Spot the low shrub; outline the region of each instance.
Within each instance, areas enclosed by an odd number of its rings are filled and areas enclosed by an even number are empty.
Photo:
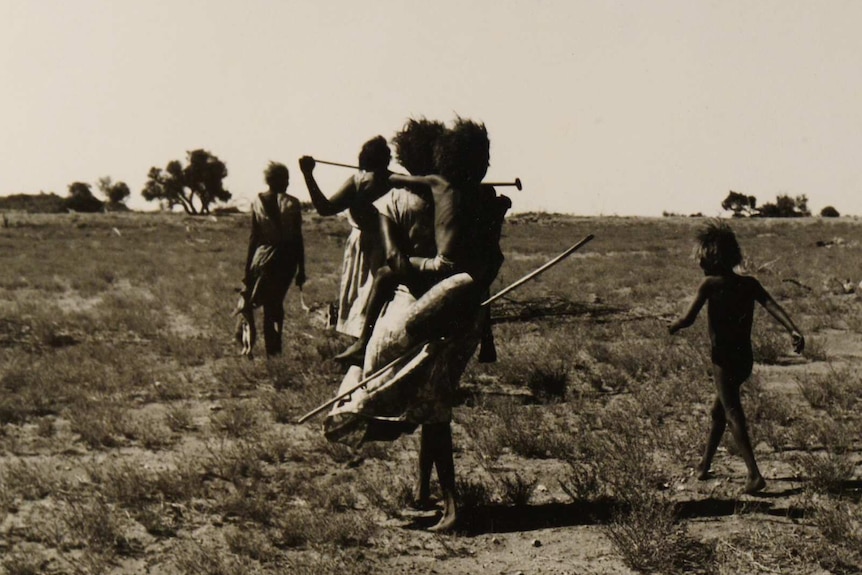
[[[629,508],[616,513],[612,522],[602,528],[627,566],[639,572],[673,574],[680,573],[718,573],[714,545],[701,543],[690,536],[685,526],[676,520],[673,502],[658,496],[652,496],[640,500]]]
[[[842,493],[847,487],[848,482],[852,476],[855,468],[853,460],[845,453],[828,452],[824,454],[803,453],[798,456],[798,462],[808,480],[809,487],[816,492],[825,493]]]
[[[515,506],[526,506],[532,497],[538,482],[537,478],[524,476],[519,473],[514,473],[503,475],[499,480],[501,495],[504,503]]]

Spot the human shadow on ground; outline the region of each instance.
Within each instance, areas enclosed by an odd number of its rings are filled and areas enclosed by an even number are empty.
[[[542,298],[515,300],[505,298],[493,304],[491,323],[496,324],[524,321],[549,317],[586,317],[592,319],[597,319],[624,314],[630,310],[624,307],[610,305],[599,302],[583,302],[573,301],[559,296],[549,295]]]
[[[538,505],[483,505],[461,510],[458,532],[468,536],[473,536],[492,533],[523,532],[551,528],[609,524],[616,514],[625,512],[626,504],[609,498],[595,501],[580,501],[568,503],[550,503]],[[706,518],[748,514],[760,514],[797,519],[804,517],[804,509],[774,505],[771,501],[763,498],[741,500],[735,499],[707,498],[696,500],[683,501],[675,503],[677,516],[686,519]],[[439,519],[439,513],[435,515],[415,518],[408,528],[425,529],[435,524]]]

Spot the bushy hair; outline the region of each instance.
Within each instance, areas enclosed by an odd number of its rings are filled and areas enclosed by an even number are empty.
[[[457,117],[453,127],[445,131],[439,138],[435,147],[435,162],[439,174],[455,186],[478,185],[484,177],[488,169],[490,156],[490,144],[486,128],[483,124]]]
[[[289,170],[284,164],[271,161],[266,169],[264,173],[266,183],[271,188],[279,188],[283,186],[286,186],[289,181]]]
[[[437,172],[434,155],[436,143],[446,130],[445,126],[442,122],[429,120],[424,118],[418,119],[411,118],[407,121],[402,129],[393,138],[398,163],[406,169],[411,175],[428,175]]]
[[[377,171],[386,169],[390,163],[391,157],[391,151],[384,137],[379,135],[363,143],[358,159],[359,166],[362,170],[369,171]]]
[[[706,271],[720,272],[734,270],[732,269],[743,262],[742,252],[735,235],[730,226],[719,220],[713,220],[707,224],[705,228],[698,233],[697,238],[698,242],[693,256],[698,260],[701,267]]]

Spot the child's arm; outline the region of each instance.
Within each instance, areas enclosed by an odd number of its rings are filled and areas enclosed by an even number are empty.
[[[703,306],[707,302],[709,291],[709,283],[706,278],[700,285],[694,299],[690,305],[685,315],[670,324],[668,328],[669,333],[673,334],[680,330],[688,327],[692,325]]]
[[[434,209],[435,239],[437,254],[434,258],[413,256],[409,258],[411,267],[421,272],[450,275],[456,271],[456,263],[452,258],[453,247],[456,242],[456,236],[458,232],[455,220],[459,209],[458,195],[442,177],[434,175],[420,176],[390,174],[389,183],[396,187],[408,187],[412,185],[425,185],[431,188],[434,200]]]
[[[417,185],[434,186],[438,179],[433,176],[419,176],[399,174],[393,173],[389,175],[388,181],[391,186],[400,188],[404,188],[413,185]]]
[[[803,353],[805,342],[804,337],[800,331],[786,312],[772,297],[759,282],[756,282],[756,289],[755,298],[767,311],[774,318],[790,333],[794,351],[797,353]]]

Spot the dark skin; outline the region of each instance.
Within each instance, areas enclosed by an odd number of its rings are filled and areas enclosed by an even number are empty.
[[[376,275],[366,312],[367,321],[357,341],[333,359],[346,363],[361,364],[377,316],[398,285],[406,282],[412,288],[422,291],[431,285],[465,268],[462,223],[464,219],[462,191],[437,174],[421,176],[390,174],[388,180],[390,186],[412,188],[423,186],[430,190],[434,200],[435,241],[438,253],[434,258],[412,256],[406,261],[400,260],[380,269]]]
[[[804,349],[804,337],[788,315],[755,278],[736,274],[732,269],[710,269],[702,262],[706,277],[699,286],[695,297],[685,314],[669,325],[669,333],[673,334],[692,325],[704,304],[708,304],[708,329],[712,346],[713,370],[716,394],[711,411],[711,427],[706,447],[697,470],[699,479],[709,479],[711,463],[728,424],[748,470],[748,478],[744,491],[752,494],[763,489],[766,483],[758,468],[752,447],[740,398],[740,387],[751,373],[751,333],[755,302],[763,306],[790,334],[794,351],[800,354]]]
[[[436,532],[446,532],[454,529],[458,521],[458,513],[456,501],[456,485],[451,424],[447,422],[426,423],[421,426],[418,465],[418,477],[415,489],[415,504],[417,508],[429,510],[432,506],[430,488],[432,471],[436,468],[444,506],[442,517],[430,530]],[[400,228],[385,216],[380,216],[385,222],[382,235],[387,259],[390,266],[408,274],[411,253],[402,251],[410,243],[406,238],[408,231]],[[422,293],[415,293],[416,297],[420,297]]]
[[[316,164],[314,157],[304,156],[298,161],[306,183],[311,201],[319,215],[324,216],[335,215],[349,209],[359,225],[363,227],[365,211],[375,201],[390,190],[385,181],[388,172],[384,171],[374,174],[374,184],[358,189],[353,178],[347,179],[337,191],[329,199],[324,195],[312,174]],[[375,210],[373,225],[378,223]],[[376,183],[380,181],[380,186]]]

